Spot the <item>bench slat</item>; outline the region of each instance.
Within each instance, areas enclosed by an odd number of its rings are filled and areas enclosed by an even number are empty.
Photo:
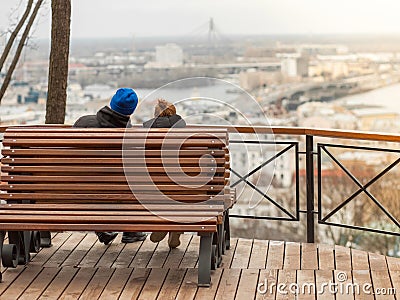
[[[224,210],[224,206],[220,204],[204,205],[206,204],[176,204],[172,206],[148,204],[149,205],[133,204],[82,204],[78,205],[74,204],[28,204],[21,204],[0,204],[0,209],[5,210],[18,210],[22,209],[27,210],[45,210],[54,211],[58,210],[65,211],[63,210],[74,211],[84,210],[107,211],[126,211],[131,210],[140,211],[144,210],[159,211],[171,210],[171,207],[175,211],[188,211],[203,210],[220,211]]]
[[[109,165],[107,164],[144,165],[144,164],[151,165],[189,165],[193,166],[198,165],[201,160],[201,164],[209,165],[213,165],[215,164],[220,166],[225,164],[225,159],[221,158],[218,159],[214,158],[205,158],[200,159],[196,158],[126,158],[5,158],[1,159],[2,164],[16,165],[31,164],[39,164],[43,165],[54,164],[61,164],[65,165],[74,164],[104,164]]]
[[[2,166],[1,169],[2,172],[19,172],[40,173],[45,172],[72,173],[77,172],[84,173],[82,172],[90,173],[88,172],[101,173],[134,173],[138,174],[155,173],[164,173],[166,172],[165,168],[161,167],[149,167],[144,170],[142,167],[125,167],[121,166],[117,167],[107,167],[79,166],[69,166],[62,165],[58,166]],[[169,174],[184,172],[188,174],[199,173],[203,170],[203,172],[212,173],[221,173],[225,171],[225,167],[216,167],[218,168],[208,167],[201,168],[199,167],[183,167],[179,169],[169,168],[168,171]]]
[[[130,132],[134,133],[147,132],[154,132],[152,133],[161,132],[166,132],[170,133],[175,132],[180,132],[188,134],[195,133],[222,133],[227,134],[227,129],[209,128],[203,128],[199,127],[193,128],[144,128],[140,127],[124,128],[75,128],[71,127],[63,128],[54,128],[35,126],[26,126],[22,127],[18,126],[19,127],[9,127],[6,132],[6,134],[11,133],[37,132],[44,133],[49,133],[53,132],[58,133],[68,133],[89,132],[104,133],[113,133],[118,132],[123,133]]]
[[[216,148],[226,145],[226,143],[219,139],[189,139],[185,140],[177,139],[151,139],[146,141],[133,139],[101,139],[97,138],[89,139],[82,138],[68,139],[45,139],[41,137],[37,137],[32,139],[17,138],[9,139],[4,138],[3,142],[3,146],[7,146],[32,147],[36,146],[45,147],[55,147],[59,146],[66,147],[85,147],[94,148],[98,147],[102,148],[123,147],[123,149],[130,149],[127,147],[178,147],[177,150],[181,147],[209,147],[211,145]]]
[[[37,148],[39,149],[3,149],[1,154],[5,156],[22,157],[30,156],[39,157],[49,157],[53,156],[70,157],[115,157],[119,158],[124,157],[138,157],[142,158],[143,154],[147,157],[161,157],[161,151],[162,153],[162,157],[177,157],[177,150],[153,150],[147,149],[143,151],[127,150],[114,150],[110,149],[106,150],[68,149],[69,150],[59,149]],[[188,150],[180,149],[178,153],[179,157],[199,157],[205,155],[211,155],[214,157],[225,157],[225,151],[216,149],[215,150],[203,149],[199,150],[195,149]]]
[[[189,139],[195,138],[198,139],[205,139],[216,138],[226,140],[228,136],[223,132],[199,132],[193,131],[189,136],[187,132],[177,132],[173,131],[166,134],[165,131],[163,132],[143,131],[139,132],[135,131],[135,132],[128,131],[126,132],[102,132],[102,137],[108,139],[120,138],[135,139],[163,139],[167,136],[168,139],[172,138],[177,139],[182,139],[180,138]],[[55,132],[41,132],[39,137],[49,139],[56,138],[70,139],[79,137],[83,138],[88,139],[98,138],[100,132],[91,130],[90,132],[83,132],[79,129],[74,129],[73,131],[60,133],[59,131]],[[15,132],[8,132],[4,135],[6,139],[21,138],[35,138],[38,136],[37,132],[29,132],[25,131]]]
[[[67,201],[72,200],[105,201],[103,202],[112,201],[139,201],[134,195],[130,194],[104,194],[106,193],[98,194],[75,194],[35,193],[0,193],[0,199],[7,200],[53,200],[63,200]],[[211,195],[167,195],[169,196],[161,195],[144,194],[140,196],[140,200],[146,201],[163,201],[171,199],[182,202],[198,202],[210,200]],[[216,195],[211,197],[214,201],[221,200],[221,201],[225,200],[225,195]]]
[[[93,182],[102,183],[106,182],[119,183],[123,183],[127,184],[125,176],[58,176],[46,176],[24,175],[7,175],[2,177],[2,180],[9,183],[14,182],[60,182],[69,183],[73,182],[86,183]],[[189,176],[177,176],[173,178],[180,183],[190,184],[189,183],[195,184],[198,183],[202,183],[209,179],[208,184],[224,184],[224,178],[220,177],[202,176],[191,177]],[[144,184],[163,183],[173,183],[172,179],[168,176],[158,176],[152,175],[150,183],[146,177],[139,176],[134,180],[138,183]]]
[[[129,185],[101,184],[103,185],[93,184],[50,184],[7,184],[3,186],[2,185],[2,189],[10,192],[17,191],[95,191],[119,191],[117,192],[123,191],[131,193],[131,189]],[[157,190],[166,191],[201,191],[216,192],[221,191],[224,187],[224,185],[208,185],[206,184],[202,186],[193,185],[191,186],[182,186],[177,184],[169,185],[158,185],[151,184],[147,185],[134,185],[134,191],[153,191]]]
[[[110,224],[118,223],[127,224],[135,224],[156,223],[161,224],[174,222],[177,223],[194,223],[211,224],[216,223],[216,217],[198,216],[175,216],[172,218],[163,218],[162,216],[150,215],[131,215],[133,216],[101,215],[80,214],[72,215],[58,215],[55,217],[50,214],[33,215],[33,214],[18,215],[14,214],[9,215],[7,214],[1,214],[1,223],[13,222],[30,223],[36,222],[39,223],[73,223],[78,224],[91,222],[94,223],[104,223],[105,221]]]
[[[210,225],[204,224],[205,225],[187,224],[160,224],[156,226],[153,224],[136,224],[132,225],[126,224],[82,224],[70,224],[42,223],[38,222],[28,223],[6,223],[0,222],[0,228],[5,231],[30,231],[33,229],[40,231],[66,231],[64,230],[73,231],[121,231],[128,232],[130,231],[135,232],[139,231],[146,232],[160,232],[171,231],[180,232],[184,231],[189,232],[217,232],[217,224]]]

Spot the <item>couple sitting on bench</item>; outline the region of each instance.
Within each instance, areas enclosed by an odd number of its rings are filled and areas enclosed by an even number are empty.
[[[138,97],[135,91],[129,88],[119,88],[110,101],[110,107],[106,106],[99,110],[96,115],[91,115],[83,116],[76,121],[73,127],[80,128],[125,128],[130,127],[130,117],[136,109],[138,102]],[[182,128],[186,126],[185,122],[180,116],[176,114],[176,109],[174,105],[163,99],[158,99],[154,112],[154,118],[143,123],[143,127],[148,128]],[[129,243],[146,240],[147,234],[140,232],[123,232],[121,243]],[[107,245],[113,241],[117,237],[118,233],[114,232],[96,232],[99,241]],[[169,248],[177,248],[180,244],[180,232],[170,232],[168,242]],[[153,232],[150,237],[151,241],[156,242],[163,240],[166,236],[168,232]]]

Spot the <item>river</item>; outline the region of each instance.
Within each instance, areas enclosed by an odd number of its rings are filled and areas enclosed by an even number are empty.
[[[381,88],[364,93],[348,96],[339,99],[334,102],[339,104],[352,105],[367,105],[378,106],[383,109],[400,114],[400,84],[396,84]]]

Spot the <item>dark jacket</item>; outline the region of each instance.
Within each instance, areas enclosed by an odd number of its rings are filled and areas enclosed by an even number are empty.
[[[83,128],[122,128],[131,127],[130,121],[130,117],[116,112],[107,106],[106,106],[98,111],[96,115],[88,115],[80,117],[75,123],[72,127]]]
[[[179,115],[175,114],[176,115],[159,117],[151,119],[143,123],[143,127],[148,128],[173,128],[171,127],[178,128],[182,128],[186,127],[186,122]]]

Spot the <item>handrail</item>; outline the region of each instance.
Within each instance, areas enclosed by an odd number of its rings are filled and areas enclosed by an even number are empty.
[[[327,129],[323,129],[299,127],[278,127],[274,126],[270,127],[264,126],[218,125],[205,125],[191,124],[187,127],[217,128],[222,128],[226,129],[231,133],[245,133],[285,135],[290,135],[324,137],[346,139],[393,142],[400,142],[400,134],[377,132],[371,132],[348,130]],[[44,125],[22,125],[0,126],[0,133],[3,133],[9,127],[17,127],[21,126],[26,127],[59,127],[63,128],[68,127],[72,125],[58,124],[48,124]],[[138,127],[142,125],[134,125],[134,127]]]

